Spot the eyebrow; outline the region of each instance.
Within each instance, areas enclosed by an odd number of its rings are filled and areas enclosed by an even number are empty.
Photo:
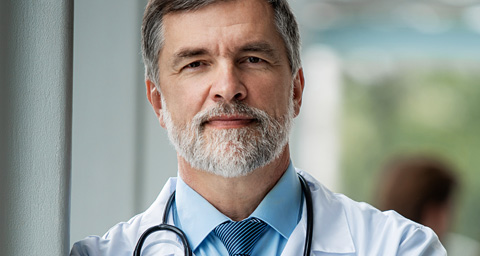
[[[265,54],[267,57],[271,58],[275,61],[279,59],[279,54],[277,50],[268,43],[263,41],[255,42],[248,43],[240,47],[239,52],[256,52]],[[181,49],[173,55],[173,66],[177,66],[185,59],[206,55],[210,52],[204,48],[190,48],[186,47],[188,48]]]
[[[190,58],[207,54],[209,52],[205,49],[201,48],[184,48],[186,49],[182,49],[173,55],[173,66],[178,66],[180,62],[184,59]]]
[[[275,60],[279,59],[279,54],[277,50],[268,43],[267,42],[259,41],[261,42],[257,42],[249,43],[241,47],[240,52],[257,52],[265,54],[269,57],[274,59]]]

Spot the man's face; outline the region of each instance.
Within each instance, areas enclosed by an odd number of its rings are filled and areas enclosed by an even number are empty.
[[[299,112],[303,82],[300,71],[296,77],[292,76],[284,44],[274,25],[273,12],[270,6],[263,1],[246,0],[238,1],[219,2],[195,11],[167,14],[163,20],[165,41],[159,57],[159,83],[162,95],[162,104],[152,104],[159,115],[160,121],[167,130],[180,155],[186,159],[192,166],[219,174],[211,169],[221,169],[235,162],[252,162],[255,154],[268,155],[263,158],[269,158],[256,165],[242,164],[238,168],[257,168],[268,163],[280,154],[287,142],[291,119]],[[194,158],[208,158],[208,154],[217,156],[202,166],[196,166]],[[210,167],[225,158],[226,163],[218,167]],[[235,172],[224,176],[234,176],[243,175]],[[265,151],[275,151],[270,156]],[[267,144],[275,149],[266,149]],[[245,154],[252,155],[249,159]],[[239,157],[245,159],[237,161]]]

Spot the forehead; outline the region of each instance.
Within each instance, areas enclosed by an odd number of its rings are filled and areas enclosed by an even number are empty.
[[[223,41],[236,42],[242,42],[246,40],[270,40],[278,42],[283,45],[283,41],[275,26],[273,9],[267,1],[261,0],[235,0],[233,1],[219,1],[208,5],[196,10],[180,11],[169,13],[165,15],[163,20],[164,48],[175,47],[180,43],[201,44],[217,44]]]
[[[170,16],[203,16],[210,16],[210,18],[214,18],[220,15],[228,16],[232,23],[238,22],[244,15],[254,18],[262,19],[268,17],[273,23],[273,7],[265,0],[217,0],[215,1],[198,1],[201,2],[210,2],[207,4],[199,4],[199,7],[193,7],[193,9],[179,10],[174,10],[165,14],[164,19],[168,18]]]

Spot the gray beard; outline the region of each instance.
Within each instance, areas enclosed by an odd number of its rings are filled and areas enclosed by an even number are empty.
[[[245,176],[253,171],[270,163],[279,157],[287,143],[292,124],[294,112],[293,107],[293,99],[290,100],[287,114],[278,118],[272,117],[262,110],[248,106],[242,102],[220,103],[211,108],[197,113],[189,124],[179,125],[174,124],[162,96],[162,114],[169,138],[178,153],[194,168],[227,178]],[[204,126],[209,118],[222,115],[235,115],[247,116],[254,119],[254,123],[247,127],[227,129],[211,129],[206,132]]]

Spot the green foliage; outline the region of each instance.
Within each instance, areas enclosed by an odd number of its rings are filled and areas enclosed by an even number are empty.
[[[428,65],[424,66],[408,65],[400,66],[394,73],[372,82],[362,82],[352,77],[344,76],[344,105],[342,120],[342,171],[345,193],[356,200],[369,202],[375,204],[375,189],[378,183],[377,178],[383,164],[390,159],[400,154],[432,154],[444,158],[457,168],[462,184],[461,192],[457,201],[457,217],[453,229],[480,241],[480,170],[480,127],[480,63],[470,63],[459,66],[451,65]]]

